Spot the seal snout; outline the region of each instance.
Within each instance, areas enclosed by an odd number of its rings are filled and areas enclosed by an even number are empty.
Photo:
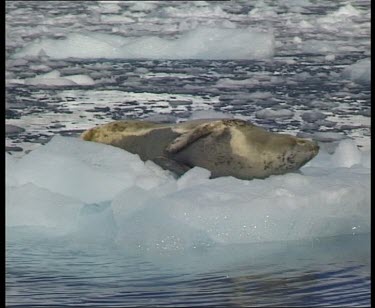
[[[316,142],[312,141],[308,141],[309,143],[309,149],[313,154],[313,156],[316,156],[318,153],[320,148],[318,144]]]
[[[312,146],[313,148],[313,150],[314,156],[318,154],[320,148],[318,144],[315,142],[314,142]]]
[[[297,142],[298,146],[299,146],[305,149],[306,152],[312,153],[312,157],[316,156],[318,153],[320,148],[318,144],[314,141],[303,139],[298,139]]]

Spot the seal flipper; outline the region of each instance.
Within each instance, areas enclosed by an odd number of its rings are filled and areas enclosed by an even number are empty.
[[[180,176],[184,174],[186,172],[191,169],[189,166],[179,163],[176,161],[166,157],[162,156],[155,157],[152,161],[161,167],[166,170],[168,170],[174,173],[178,176]]]
[[[169,153],[175,153],[180,151],[191,144],[198,139],[202,137],[204,137],[212,133],[214,129],[216,129],[223,124],[222,123],[221,121],[213,121],[213,122],[202,124],[187,132],[182,134],[171,142],[166,148],[165,151]]]

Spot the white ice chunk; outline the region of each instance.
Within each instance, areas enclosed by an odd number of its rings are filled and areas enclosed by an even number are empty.
[[[39,85],[48,86],[73,86],[77,85],[76,83],[68,79],[64,78],[42,78],[37,77],[33,78],[27,79],[23,82],[27,85],[32,85],[41,86]]]
[[[20,159],[15,158],[11,155],[7,153],[6,152],[5,163],[5,170],[6,176],[5,181],[7,186],[14,186],[18,185],[18,182],[14,173],[14,169],[19,160]]]
[[[371,82],[371,60],[370,58],[366,58],[358,61],[355,63],[345,68],[342,73],[343,77],[348,78],[357,83],[362,84],[370,84]]]
[[[353,166],[354,165],[361,163],[361,153],[354,142],[350,139],[346,139],[341,141],[332,156],[332,161],[336,166],[341,167],[345,167],[349,168]]]
[[[120,191],[135,184],[136,180],[139,175],[155,177],[155,171],[151,168],[147,167],[138,157],[121,149],[106,145],[97,143],[84,141],[74,138],[55,136],[49,143],[42,147],[38,148],[21,158],[14,168],[15,179],[21,184],[32,183],[41,187],[46,188],[54,192],[70,196],[89,203],[110,200]],[[167,181],[169,178],[166,174],[158,173],[156,178]]]
[[[51,68],[49,66],[42,64],[38,65],[31,65],[30,68],[31,70],[36,71],[43,71],[48,72],[46,71],[51,71]]]
[[[14,60],[7,60],[6,65],[9,68],[17,66],[24,66],[28,64],[28,61],[25,59],[16,59]]]
[[[260,59],[273,57],[274,51],[274,37],[272,33],[268,32],[260,32],[251,28],[241,29],[227,29],[217,28],[199,27],[183,34],[178,39],[168,39],[155,36],[131,37],[126,37],[110,34],[103,34],[92,32],[68,34],[65,40],[45,39],[37,40],[29,44],[15,54],[15,58],[21,58],[27,56],[36,56],[42,48],[49,57],[61,59],[70,57],[85,58],[141,58],[164,59]]]
[[[255,7],[257,8],[252,9],[248,14],[249,17],[254,18],[277,18],[278,14],[274,10],[274,8],[270,7],[265,7],[261,8]]]
[[[254,78],[255,79],[251,78],[247,79],[235,80],[227,78],[222,78],[217,82],[216,87],[221,88],[242,88],[259,84],[259,81]]]
[[[222,112],[210,109],[206,110],[197,110],[193,112],[192,113],[189,118],[189,120],[204,119],[226,118],[234,118],[234,115],[233,115],[229,113]]]
[[[301,44],[302,43],[302,39],[300,37],[296,36],[293,38],[293,42],[296,44]]]
[[[330,16],[335,17],[341,16],[345,18],[349,17],[350,16],[358,16],[362,13],[357,9],[355,8],[350,4],[348,4],[344,6],[339,8],[338,10],[330,14]]]
[[[7,226],[41,226],[71,231],[72,238],[113,240],[124,249],[147,249],[178,250],[212,245],[216,243],[227,244],[306,239],[354,233],[366,233],[370,231],[370,152],[360,151],[351,140],[340,140],[334,154],[329,154],[322,146],[318,155],[297,173],[274,176],[261,180],[244,181],[231,177],[209,179],[210,171],[195,167],[178,179],[151,162],[143,163],[138,156],[108,145],[84,141],[74,138],[56,136],[48,143],[17,160],[7,156]]]
[[[336,57],[334,54],[329,54],[325,56],[325,60],[328,61],[334,61]]]
[[[25,84],[25,80],[23,79],[6,79],[6,85],[17,84]]]
[[[323,132],[306,133],[302,132],[297,133],[297,137],[306,138],[311,138],[317,141],[324,142],[332,142],[337,141],[348,138],[347,136],[341,133],[336,132],[325,131]]]
[[[294,116],[294,112],[290,110],[286,109],[281,109],[275,110],[268,108],[261,110],[256,112],[255,115],[257,118],[266,119],[286,119],[290,118]]]
[[[45,79],[56,78],[54,79],[61,77],[61,73],[57,70],[52,70],[54,71],[51,71],[47,73],[38,75],[37,77],[40,78],[47,78]]]
[[[55,86],[64,86],[87,85],[94,85],[95,81],[89,76],[83,74],[66,76],[61,77],[61,73],[57,70],[53,70],[53,71],[43,74],[37,76],[33,78],[28,78],[24,80],[24,83],[28,85],[34,85]]]
[[[117,5],[118,1],[99,1],[99,6],[96,10],[102,13],[118,13],[121,9],[121,8],[118,4]]]
[[[75,223],[67,235],[70,241],[81,242],[85,244],[102,242],[107,244],[113,241],[117,233],[117,226],[115,222],[112,209],[109,202],[104,202],[102,203],[86,204],[80,207],[80,210]]]
[[[156,8],[156,4],[148,2],[137,1],[129,7],[129,10],[132,11],[151,11]]]
[[[152,246],[172,238],[174,243],[179,243],[184,249],[186,245],[197,245],[197,238],[202,243],[207,243],[207,239],[219,243],[225,244],[304,239],[342,234],[351,234],[353,226],[360,226],[361,232],[369,232],[370,228],[369,213],[370,195],[369,190],[369,174],[354,174],[350,171],[343,170],[339,173],[341,180],[334,172],[326,174],[308,175],[289,174],[282,176],[271,177],[266,180],[242,181],[231,178],[222,178],[211,180],[196,186],[190,186],[160,198],[150,197],[143,203],[137,205],[143,209],[133,213],[127,220],[116,220],[119,227],[118,240],[126,243],[129,239],[129,233],[135,232],[134,226],[128,226],[131,221],[137,220],[138,233],[137,237],[140,244]],[[165,226],[169,223],[168,236],[155,232],[150,233],[149,226]],[[181,228],[186,228],[194,241],[181,236]],[[127,195],[123,200],[117,200],[118,205],[124,202],[130,203]],[[349,183],[356,184],[352,187]]]
[[[6,193],[6,224],[8,227],[17,226],[29,226],[51,228],[57,232],[62,233],[70,231],[76,223],[77,218],[82,204],[79,200],[57,193],[52,192],[44,188],[39,187],[33,184],[29,183],[15,187],[11,187],[7,186]]]
[[[95,85],[95,81],[89,76],[85,75],[70,75],[68,76],[64,76],[64,78],[70,80],[79,85]]]
[[[126,16],[120,15],[104,15],[102,16],[101,17],[101,22],[103,23],[112,24],[125,24],[134,23],[136,20],[132,18]]]
[[[210,171],[206,169],[198,167],[194,167],[187,172],[178,179],[177,184],[177,185],[179,189],[183,189],[189,187],[202,184],[207,183],[207,181],[211,175]]]
[[[317,19],[318,24],[322,25],[325,29],[330,29],[335,31],[339,30],[340,26],[343,22],[347,24],[353,21],[350,20],[354,17],[359,17],[362,13],[361,11],[355,8],[350,4],[348,4],[342,7],[341,7],[336,11],[335,11]]]
[[[242,98],[247,99],[251,99],[255,100],[264,99],[269,99],[273,96],[271,92],[266,92],[256,91],[252,93],[249,93],[245,96]]]

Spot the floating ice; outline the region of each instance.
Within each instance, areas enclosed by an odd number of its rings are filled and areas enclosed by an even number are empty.
[[[77,85],[76,83],[68,79],[64,78],[42,78],[34,77],[36,78],[32,78],[24,80],[24,82],[26,85],[43,86],[73,86]]]
[[[47,86],[68,86],[85,85],[83,86],[90,85],[94,85],[95,81],[90,77],[86,75],[73,75],[65,76],[61,77],[61,73],[57,70],[53,70],[53,71],[43,74],[37,76],[33,78],[29,78],[22,80],[24,84],[28,85]]]
[[[28,64],[28,61],[25,59],[16,59],[12,60],[8,60],[7,63],[6,62],[8,68],[16,66],[24,66]]]
[[[351,4],[347,4],[346,6],[342,7],[337,11],[333,13],[332,14],[332,15],[337,16],[346,16],[344,17],[353,16],[360,16],[361,12],[357,9],[352,6]]]
[[[367,85],[371,83],[371,60],[370,58],[366,58],[358,61],[355,63],[345,68],[342,73],[343,77],[348,78],[357,83]]]
[[[195,167],[178,179],[150,162],[143,163],[138,156],[111,146],[84,141],[74,138],[56,136],[47,144],[16,160],[7,154],[6,193],[7,226],[30,226],[46,228],[51,235],[64,233],[73,239],[82,239],[87,242],[99,239],[112,240],[125,249],[182,249],[214,245],[216,243],[227,244],[304,239],[343,234],[352,234],[354,226],[357,233],[370,232],[370,153],[360,151],[351,140],[341,140],[332,156],[322,149],[318,156],[301,169],[301,174],[293,173],[270,177],[264,180],[243,181],[228,176],[209,180],[209,171]]]
[[[47,72],[51,71],[51,67],[48,66],[43,64],[39,64],[41,65],[31,65],[30,68],[31,70],[36,71]]]
[[[47,145],[38,148],[25,156],[18,162],[15,165],[12,173],[20,185],[21,184],[32,183],[41,187],[48,189],[53,192],[58,193],[81,200],[88,203],[99,202],[110,200],[119,192],[123,189],[134,184],[138,178],[150,176],[155,182],[160,178],[159,183],[169,178],[161,171],[158,174],[151,168],[143,163],[137,155],[131,154],[120,149],[93,142],[84,142],[75,138],[66,138],[55,136]]]
[[[64,76],[64,78],[72,81],[79,85],[95,85],[95,81],[89,76],[80,74],[76,75],[74,75]]]
[[[274,8],[270,7],[265,7],[261,8],[255,7],[257,8],[252,9],[248,14],[249,17],[258,19],[259,18],[277,18],[278,14],[274,10]]]
[[[131,37],[124,37],[116,35],[95,33],[96,32],[76,33],[68,34],[66,38],[62,40],[48,39],[37,40],[27,45],[14,55],[17,59],[27,56],[36,56],[43,49],[49,57],[54,58],[62,59],[70,57],[85,58],[140,58],[163,59],[260,59],[272,57],[274,53],[274,38],[272,33],[260,32],[251,28],[241,29],[227,29],[199,27],[183,34],[178,39],[166,39],[155,36]]]
[[[334,41],[314,40],[306,40],[303,44],[301,49],[303,52],[310,53],[316,53],[331,54],[338,51],[341,47],[337,45],[338,43]]]
[[[331,109],[339,106],[339,103],[331,101],[324,101],[316,100],[313,100],[307,104],[312,108],[316,108],[324,110],[329,110]],[[345,96],[350,95],[347,93],[342,95]],[[339,95],[339,93],[335,93],[335,95]]]
[[[217,82],[216,87],[221,88],[242,88],[250,86],[250,87],[254,85],[254,84],[258,84],[260,82],[258,80],[249,78],[250,79],[245,79],[237,80],[226,78],[222,78]]]
[[[177,119],[177,117],[172,115],[166,114],[152,114],[154,115],[150,115],[145,118],[144,119],[148,121],[159,123],[176,123]]]
[[[333,54],[329,54],[325,56],[325,60],[328,61],[334,61],[336,58],[337,57]]]
[[[273,95],[272,94],[271,92],[266,92],[256,91],[252,93],[246,93],[246,97],[245,95],[244,98],[249,99],[257,100],[262,99],[271,99]]]
[[[182,9],[178,7],[165,7],[162,14],[165,16],[172,17],[185,18],[185,19],[189,18],[193,18],[195,19],[199,18],[203,18],[207,19],[207,16],[219,18],[223,19],[227,19],[230,15],[226,12],[218,5],[197,5],[195,6],[186,6]]]
[[[335,152],[332,156],[332,161],[338,166],[340,166],[349,168],[357,164],[361,164],[362,156],[361,152],[359,150],[352,140],[347,139],[349,140],[343,140],[338,146]]]
[[[45,79],[54,78],[59,78],[61,77],[61,73],[59,71],[55,70],[54,70],[52,71],[51,71],[47,73],[39,75],[38,78],[47,78]]]
[[[321,120],[327,117],[326,115],[320,112],[316,111],[310,111],[312,112],[307,112],[303,113],[301,117],[304,121],[309,122],[316,122],[317,120]]]
[[[195,167],[187,172],[182,176],[178,179],[177,184],[178,190],[186,189],[187,188],[193,186],[195,186],[208,183],[208,180],[211,175],[210,171],[206,170],[206,169],[198,167]]]
[[[6,153],[5,162],[6,162],[5,167],[6,179],[6,183],[7,187],[10,186],[15,186],[19,185],[13,172],[15,165],[16,164],[18,160],[11,156],[10,154]]]
[[[151,11],[156,8],[156,4],[149,2],[145,2],[137,1],[129,7],[129,10],[132,11]]]
[[[318,168],[339,168],[336,170],[355,170],[360,173],[363,171],[370,172],[371,162],[370,155],[371,157],[371,151],[367,150],[363,151],[359,149],[353,140],[349,139],[345,139],[336,141],[328,145],[326,149],[321,151],[317,158],[311,161],[305,165],[305,168],[311,167]],[[334,150],[332,154],[328,154],[329,149],[330,145],[333,146]],[[324,144],[320,144],[322,149],[325,149]]]
[[[119,24],[117,23],[123,24],[134,23],[136,20],[132,18],[120,15],[104,15],[102,16],[101,17],[101,22],[110,24],[114,23],[115,24]]]
[[[121,8],[117,3],[119,2],[113,1],[99,1],[99,7],[96,9],[102,13],[118,13],[121,9]]]
[[[257,118],[266,119],[277,119],[281,118],[282,119],[286,119],[290,118],[294,116],[294,112],[290,110],[286,109],[283,109],[275,110],[267,108],[256,112],[255,115]]]
[[[302,39],[300,37],[296,36],[293,38],[293,42],[296,44],[301,44],[302,43]]]
[[[296,135],[302,138],[311,138],[317,141],[326,142],[331,142],[340,140],[348,138],[347,136],[342,133],[332,132],[326,131],[328,132],[321,132],[307,133],[303,133],[301,132]]]
[[[10,135],[17,134],[24,132],[25,130],[24,128],[14,125],[6,124],[5,131],[6,131],[6,135]]]
[[[331,13],[326,16],[319,19],[320,22],[335,22],[342,19],[348,22],[348,18],[353,17],[360,16],[361,12],[350,4],[348,4],[344,6],[339,8],[338,10]]]
[[[225,118],[234,118],[234,115],[228,113],[217,111],[210,109],[208,110],[197,110],[193,112],[189,118],[191,120],[202,119],[206,119]]]
[[[41,227],[53,228],[55,232],[63,232],[71,231],[76,223],[80,209],[83,203],[73,198],[58,193],[54,193],[45,188],[39,187],[31,183],[17,186],[7,186],[6,201],[6,225],[11,227],[18,226]]]

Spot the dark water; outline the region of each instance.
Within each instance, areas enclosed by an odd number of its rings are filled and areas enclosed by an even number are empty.
[[[204,250],[189,250],[178,252],[154,252],[142,253],[134,251],[127,251],[126,247],[107,245],[105,243],[86,245],[73,239],[62,242],[57,239],[36,237],[9,230],[6,251],[6,303],[10,306],[22,305],[65,306],[173,306],[287,306],[370,306],[370,234],[317,239],[313,241],[283,242],[259,244],[219,246]]]

